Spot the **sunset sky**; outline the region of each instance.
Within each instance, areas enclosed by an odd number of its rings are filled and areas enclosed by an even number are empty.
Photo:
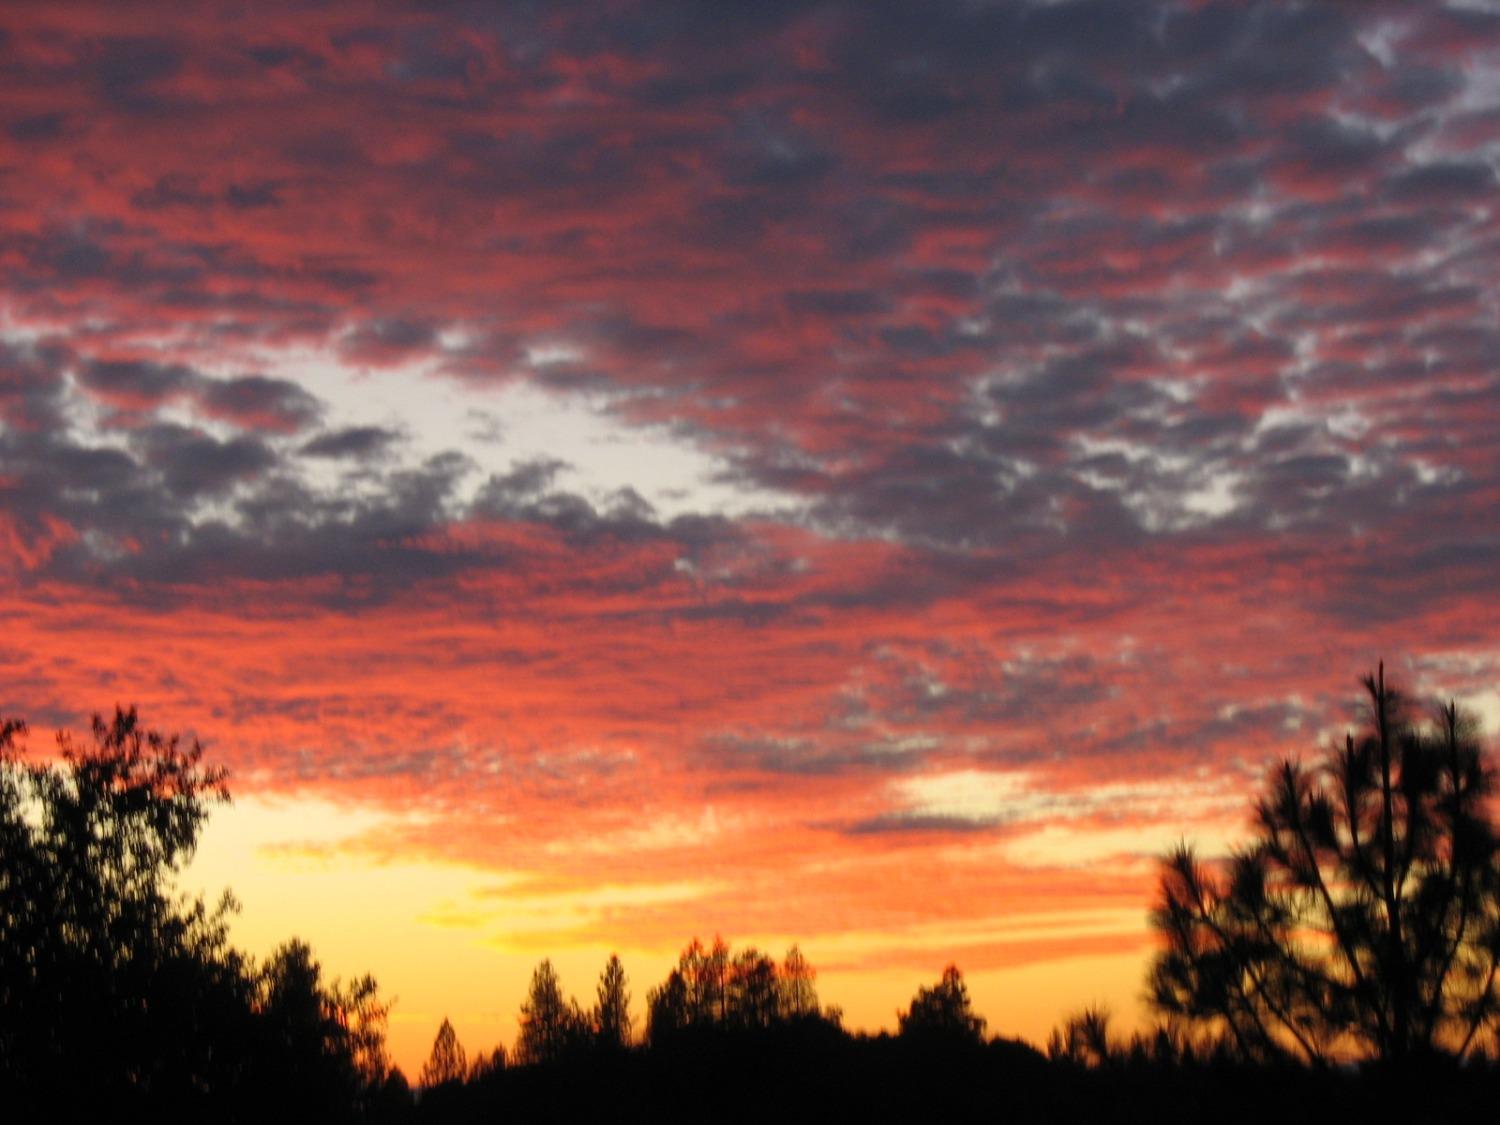
[[[0,26],[0,713],[30,720],[33,750],[119,701],[156,726],[197,736],[231,773],[235,804],[213,816],[186,885],[242,899],[234,939],[259,957],[295,933],[339,976],[372,971],[390,997],[395,1058],[413,1078],[445,1014],[470,1050],[510,1041],[529,971],[545,955],[586,1002],[609,951],[621,952],[639,1004],[693,935],[805,952],[851,1027],[875,1029],[956,960],[993,1032],[1040,1038],[1068,1010],[1096,1000],[1138,1019],[1156,855],[1184,835],[1217,852],[1245,834],[1247,802],[1278,755],[1310,754],[1358,719],[1356,678],[1382,658],[1419,697],[1451,693],[1500,728],[1500,11],[1495,3],[908,2],[70,3],[6,0]]]

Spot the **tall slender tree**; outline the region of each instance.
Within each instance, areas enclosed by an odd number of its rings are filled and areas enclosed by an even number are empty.
[[[778,977],[778,993],[780,1014],[783,1018],[794,1019],[817,1015],[819,1011],[819,1002],[815,984],[816,972],[796,944],[787,950]]]
[[[587,1036],[587,1018],[575,1000],[564,1000],[559,980],[549,958],[539,964],[533,974],[526,1001],[522,1005],[520,1016],[520,1030],[516,1050],[517,1060],[523,1064],[534,1064],[552,1062],[562,1058],[568,1051],[581,1045]]]
[[[695,1025],[711,1025],[723,1023],[727,1013],[730,964],[730,952],[727,943],[717,935],[712,946],[706,948],[696,936],[680,956],[678,968],[686,987],[687,1021]]]
[[[611,954],[598,982],[596,1005],[593,1014],[594,1034],[599,1045],[607,1049],[621,1049],[630,1044],[633,1022],[629,1009],[630,997],[627,978],[618,954]]]
[[[466,1052],[462,1046],[450,1021],[445,1016],[439,1028],[428,1060],[421,1071],[420,1082],[423,1087],[430,1088],[464,1080],[468,1073],[468,1061]]]
[[[1413,722],[1406,700],[1386,680],[1383,666],[1363,680],[1369,721],[1312,770],[1293,760],[1281,763],[1254,809],[1255,840],[1232,854],[1223,871],[1210,870],[1185,844],[1165,857],[1153,923],[1166,941],[1151,970],[1150,991],[1158,1010],[1227,1037],[1242,1053],[1254,1057],[1290,1056],[1317,1063],[1356,1055],[1398,1065],[1440,1054],[1463,1056],[1479,1050],[1500,1023],[1500,846],[1487,806],[1495,781],[1477,738],[1477,722],[1450,702],[1423,728]]]

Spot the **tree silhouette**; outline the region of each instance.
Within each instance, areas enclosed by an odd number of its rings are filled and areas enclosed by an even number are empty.
[[[1440,1054],[1462,1056],[1480,1049],[1484,1032],[1500,1021],[1500,876],[1496,832],[1485,806],[1495,781],[1477,741],[1477,722],[1450,702],[1425,729],[1414,725],[1402,695],[1386,683],[1383,666],[1363,680],[1369,719],[1365,730],[1329,751],[1320,768],[1311,770],[1294,761],[1282,762],[1255,808],[1256,840],[1233,853],[1223,874],[1208,871],[1185,843],[1165,858],[1153,924],[1167,942],[1151,968],[1150,995],[1160,1011],[1228,1036],[1239,1052],[1254,1058],[1292,1057],[1319,1063],[1354,1054],[1397,1065]]]
[[[939,982],[931,988],[920,987],[907,1012],[897,1012],[901,1037],[919,1040],[982,1043],[987,1021],[973,1013],[966,986],[956,965],[950,965],[944,971]]]
[[[815,1016],[819,1013],[819,1001],[815,985],[816,973],[796,944],[788,949],[778,976],[778,1005],[782,1018],[793,1019]]]
[[[349,983],[324,984],[321,968],[307,943],[294,939],[283,944],[272,954],[258,975],[255,1007],[262,1044],[258,1054],[266,1071],[259,1080],[280,1098],[331,1115],[362,1107],[390,1078],[384,1035],[389,1006],[380,1002],[375,981],[367,975]]]
[[[385,1058],[386,1009],[371,977],[325,986],[307,945],[289,942],[258,970],[227,942],[227,918],[236,905],[227,892],[215,909],[176,890],[176,876],[192,852],[211,804],[228,799],[223,769],[204,767],[202,746],[145,728],[134,709],[117,708],[109,721],[95,715],[87,745],[59,733],[56,762],[28,762],[16,742],[26,728],[19,721],[0,722],[0,1086],[7,1111],[21,1119],[147,1115],[186,1120],[264,1119],[287,1104],[331,1122],[404,1100],[402,1083]]]
[[[436,1035],[430,1055],[420,1074],[420,1082],[423,1087],[430,1088],[453,1082],[463,1081],[468,1075],[469,1071],[467,1056],[450,1021],[445,1016]]]
[[[506,1051],[502,1045],[497,1045],[489,1052],[478,1051],[470,1065],[467,1080],[477,1082],[483,1082],[496,1078],[505,1071],[507,1063]]]
[[[17,720],[0,723],[0,1084],[77,1107],[85,1100],[199,1098],[204,1090],[222,1090],[240,1079],[243,1059],[229,1050],[247,1035],[249,988],[243,959],[228,945],[224,919],[235,904],[227,895],[215,910],[175,892],[174,877],[193,849],[210,803],[227,799],[223,771],[202,766],[202,747],[144,728],[135,710],[116,709],[111,721],[94,715],[88,746],[58,734],[59,763],[26,763],[15,741],[27,728]]]
[[[520,1032],[516,1048],[517,1060],[523,1064],[536,1064],[556,1061],[588,1040],[588,1020],[575,1000],[564,1000],[556,972],[548,958],[542,961],[534,971],[526,1000],[522,1006],[520,1016]]]
[[[790,948],[785,961],[779,968],[773,958],[751,946],[736,952],[719,936],[709,948],[695,937],[685,948],[664,983],[647,992],[647,1042],[659,1046],[679,1032],[719,1028],[741,1031],[765,1030],[790,1021],[822,1021],[836,1028],[843,1017],[838,1009],[819,1012],[814,970],[796,946]]]
[[[710,949],[695,936],[681,954],[677,965],[662,985],[649,991],[647,997],[648,1019],[647,1036],[652,1043],[658,1043],[676,1031],[723,1025],[729,1016],[731,977],[731,955],[728,945],[718,936]]]
[[[1111,1017],[1109,1010],[1101,1005],[1091,1005],[1067,1017],[1061,1028],[1053,1030],[1047,1043],[1047,1054],[1050,1059],[1067,1061],[1084,1066],[1100,1066],[1109,1061],[1115,1050],[1111,1039],[1109,1026]]]
[[[674,968],[662,984],[649,990],[647,994],[647,1019],[646,1036],[651,1045],[660,1046],[674,1034],[687,1027],[689,1023],[688,993],[686,981],[680,969]]]
[[[633,1021],[629,1011],[630,994],[627,990],[628,981],[618,954],[611,954],[597,985],[597,1001],[593,1013],[593,1028],[597,1043],[607,1049],[622,1049],[630,1043]]]
[[[764,1028],[772,1026],[780,1017],[780,1000],[776,964],[773,959],[752,947],[743,950],[731,960],[727,991],[726,1022],[733,1026],[743,1028]]]
[[[721,937],[716,936],[713,947],[707,948],[695,937],[680,956],[678,969],[686,986],[687,1019],[689,1024],[703,1026],[723,1023],[727,1012],[730,959],[729,947]]]

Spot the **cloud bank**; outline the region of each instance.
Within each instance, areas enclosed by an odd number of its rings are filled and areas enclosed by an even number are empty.
[[[1162,832],[1222,829],[1268,762],[1352,721],[1353,677],[1385,655],[1416,688],[1494,700],[1500,557],[1500,276],[1500,14],[1485,4],[864,3],[429,5],[374,15],[365,4],[257,5],[252,15],[161,5],[21,3],[0,14],[0,278],[0,610],[8,627],[2,709],[57,723],[121,699],[206,738],[249,790],[327,792],[432,814],[346,846],[473,863],[541,888],[642,887],[581,928],[677,941],[693,931],[835,933],[1074,905],[1145,905],[1151,848]],[[707,879],[702,895],[647,893]]]

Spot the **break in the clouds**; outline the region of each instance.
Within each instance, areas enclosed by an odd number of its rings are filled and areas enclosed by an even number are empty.
[[[1500,11],[1485,3],[753,3],[318,5],[35,4],[22,0],[0,14],[0,579],[7,633],[3,706],[46,723],[123,700],[206,738],[245,789],[310,791],[431,813],[346,846],[473,863],[536,886],[640,888],[555,936],[882,932],[916,913],[953,921],[1145,893],[1143,855],[1181,831],[1223,822],[1269,760],[1350,721],[1353,676],[1386,655],[1418,692],[1442,688],[1495,710],[1500,552]],[[921,857],[947,866],[941,903],[898,874]]]

